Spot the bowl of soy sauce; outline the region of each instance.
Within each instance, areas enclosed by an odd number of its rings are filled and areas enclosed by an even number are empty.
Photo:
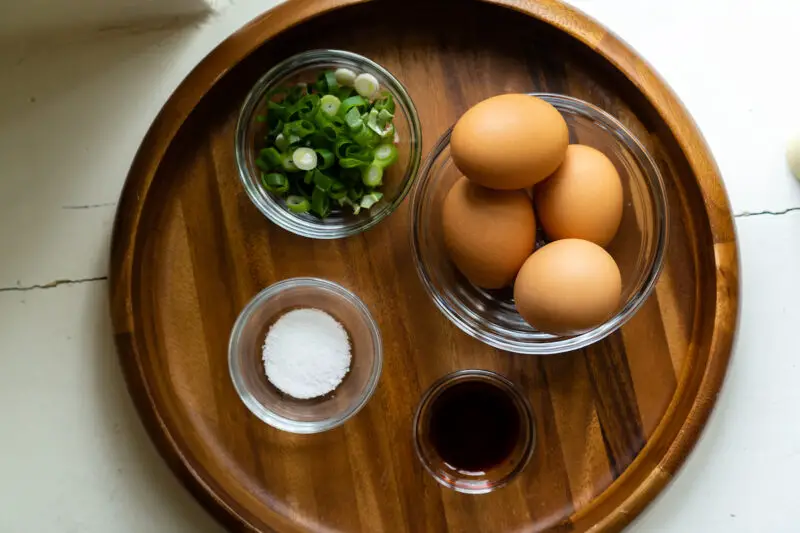
[[[490,492],[506,485],[524,469],[532,454],[535,440],[535,427],[528,401],[512,382],[500,375],[486,370],[463,370],[445,376],[432,385],[424,395],[417,410],[414,422],[414,435],[416,452],[425,469],[441,484],[458,492],[470,494],[481,494]]]

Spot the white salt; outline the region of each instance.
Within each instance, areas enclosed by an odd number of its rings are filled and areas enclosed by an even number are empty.
[[[351,361],[351,347],[347,332],[341,324],[331,316],[323,311],[311,308],[292,310],[280,317],[269,330],[263,348],[263,359],[267,378],[273,385],[286,394],[299,399],[307,399],[322,396],[334,390],[341,382],[349,370]]]

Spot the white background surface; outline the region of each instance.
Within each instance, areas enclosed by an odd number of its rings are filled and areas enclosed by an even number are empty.
[[[186,20],[164,18],[129,27],[117,24],[107,3],[84,0],[69,3],[104,6],[100,15],[115,23],[101,31],[83,31],[47,44],[0,36],[0,425],[0,533],[168,533],[217,533],[221,530],[176,482],[147,438],[125,391],[112,342],[106,295],[108,240],[117,198],[135,150],[158,109],[189,70],[222,39],[274,2],[247,0],[209,3],[216,8],[207,18]],[[718,161],[735,211],[742,261],[742,310],[738,340],[725,388],[698,447],[671,486],[629,529],[634,532],[800,532],[796,511],[800,473],[800,381],[798,329],[800,311],[800,184],[789,176],[783,154],[789,135],[800,130],[798,43],[795,31],[800,21],[800,3],[795,0],[673,0],[667,3],[626,0],[573,0],[575,5],[590,13],[633,45],[668,81],[696,119]],[[0,0],[0,34],[19,2]],[[194,13],[197,2],[177,1],[171,5]],[[162,5],[152,12],[136,12],[139,18],[171,12]],[[33,16],[33,25],[54,22]]]

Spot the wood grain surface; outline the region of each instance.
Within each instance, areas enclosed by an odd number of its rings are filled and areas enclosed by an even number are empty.
[[[738,256],[730,210],[716,167],[696,127],[668,88],[640,58],[591,19],[555,1],[405,1],[293,0],[266,14],[227,39],[191,73],[162,109],[135,158],[117,214],[111,257],[111,305],[118,349],[132,397],[154,441],[179,478],[215,516],[234,531],[394,532],[619,531],[655,497],[685,460],[704,426],[722,382],[730,354],[738,310]],[[233,156],[233,134],[239,107],[254,81],[281,58],[317,46],[360,52],[384,65],[406,85],[418,108],[423,127],[424,151],[473,103],[502,92],[546,91],[576,96],[608,110],[632,130],[655,157],[667,183],[671,216],[671,242],[663,275],[652,298],[619,333],[585,350],[552,357],[521,356],[495,351],[461,333],[434,308],[411,266],[407,204],[366,234],[338,241],[313,241],[294,236],[271,224],[251,205],[239,182]],[[311,437],[274,431],[251,415],[236,395],[227,370],[227,337],[239,311],[263,286],[293,276],[317,276],[339,282],[359,295],[375,315],[384,337],[385,363],[378,390],[363,411],[340,428]],[[414,410],[423,391],[441,375],[462,368],[486,368],[507,375],[527,392],[537,424],[536,450],[527,470],[508,487],[486,496],[465,496],[438,487],[414,456],[411,430]]]

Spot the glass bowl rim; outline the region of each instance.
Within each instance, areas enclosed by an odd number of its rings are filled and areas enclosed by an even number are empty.
[[[277,429],[298,434],[310,434],[323,432],[339,426],[359,412],[374,394],[382,372],[383,358],[382,339],[378,325],[368,308],[359,297],[339,284],[325,279],[313,277],[296,277],[279,281],[263,289],[248,302],[238,316],[231,331],[228,346],[228,364],[230,377],[238,395],[249,411],[263,422]],[[358,401],[338,415],[320,421],[299,421],[279,415],[257,400],[243,383],[240,366],[238,362],[239,344],[244,327],[254,312],[264,303],[285,291],[298,288],[309,288],[325,291],[342,299],[357,310],[369,329],[374,353],[370,376],[358,396]]]
[[[295,54],[277,63],[258,79],[248,93],[241,107],[235,128],[234,151],[238,175],[248,197],[255,207],[269,220],[285,230],[303,237],[317,239],[335,239],[356,235],[373,227],[393,213],[408,195],[417,179],[422,159],[422,129],[417,109],[405,86],[387,69],[369,58],[349,51],[333,49],[313,49]],[[409,126],[410,161],[402,180],[397,196],[375,215],[359,217],[344,225],[330,226],[308,220],[300,221],[268,194],[263,194],[257,184],[258,180],[250,171],[245,153],[247,132],[256,109],[271,85],[279,79],[290,75],[294,72],[316,62],[333,61],[338,59],[357,63],[380,74],[389,82],[386,87],[397,99],[406,116]]]
[[[431,181],[432,167],[449,145],[454,125],[445,131],[428,154],[410,197],[410,209],[412,220],[410,227],[411,244],[416,271],[428,294],[438,309],[455,325],[465,333],[495,348],[523,355],[555,355],[584,348],[605,338],[623,326],[642,306],[652,293],[663,270],[669,235],[669,213],[666,188],[662,174],[651,155],[634,134],[612,115],[599,107],[578,98],[554,93],[534,92],[526,94],[540,98],[554,105],[564,107],[613,126],[614,130],[606,131],[635,153],[638,165],[641,160],[647,167],[641,169],[654,206],[655,232],[654,254],[647,275],[635,288],[631,297],[615,315],[602,324],[585,332],[572,336],[555,336],[550,340],[538,343],[506,339],[496,332],[480,330],[475,324],[450,307],[433,284],[421,259],[418,225],[422,217],[423,191]]]

